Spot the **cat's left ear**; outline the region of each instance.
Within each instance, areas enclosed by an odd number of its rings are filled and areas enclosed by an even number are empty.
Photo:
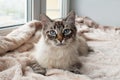
[[[71,11],[68,15],[64,20],[67,22],[75,24],[75,11]]]

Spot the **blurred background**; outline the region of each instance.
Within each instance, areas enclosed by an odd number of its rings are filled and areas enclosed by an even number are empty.
[[[25,23],[34,19],[39,20],[39,15],[42,13],[46,13],[50,18],[55,19],[53,18],[58,18],[65,17],[69,11],[74,10],[78,16],[87,16],[91,18],[98,23],[102,25],[116,26],[120,26],[120,8],[119,10],[120,4],[120,0],[0,0],[0,28],[9,27],[19,25],[21,25]]]

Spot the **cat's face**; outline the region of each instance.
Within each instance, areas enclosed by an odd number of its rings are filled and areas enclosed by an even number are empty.
[[[66,18],[60,21],[56,21],[52,20],[45,15],[40,16],[42,17],[41,20],[42,21],[44,26],[42,32],[42,36],[43,36],[46,43],[53,46],[62,46],[60,47],[65,46],[70,46],[68,45],[75,41],[76,35],[75,19],[75,13],[73,12],[71,12]]]

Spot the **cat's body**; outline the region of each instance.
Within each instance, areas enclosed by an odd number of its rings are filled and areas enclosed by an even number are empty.
[[[51,21],[47,16],[43,16],[43,23],[44,27],[41,32],[41,37],[39,41],[38,42],[35,47],[35,51],[34,56],[39,65],[44,68],[56,68],[68,70],[73,66],[77,64],[80,64],[79,57],[79,56],[83,55],[87,55],[88,53],[88,46],[85,40],[81,37],[77,35],[77,30],[75,26],[75,13],[73,12],[71,12],[69,16],[65,19],[67,20],[57,21]]]
[[[64,47],[51,47],[50,45],[46,44],[47,43],[43,40],[45,39],[41,37],[41,38],[37,45],[36,46],[36,52],[35,57],[37,61],[42,67],[47,68],[57,68],[66,69],[70,66],[74,64],[79,62],[80,61],[79,58],[80,55],[85,55],[89,52],[87,52],[87,47],[86,43],[83,39],[79,37],[80,38],[76,38],[76,41],[72,43],[68,46],[66,47],[62,46]]]

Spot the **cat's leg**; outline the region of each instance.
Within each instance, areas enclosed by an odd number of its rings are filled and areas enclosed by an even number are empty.
[[[80,69],[82,65],[81,63],[76,63],[72,65],[71,65],[68,70],[71,72],[78,74],[80,74]]]
[[[94,49],[93,48],[89,46],[88,49],[89,52],[94,52]]]
[[[31,63],[29,66],[33,69],[34,72],[40,74],[45,75],[46,73],[46,69],[42,67],[36,62],[33,62],[35,63]]]

